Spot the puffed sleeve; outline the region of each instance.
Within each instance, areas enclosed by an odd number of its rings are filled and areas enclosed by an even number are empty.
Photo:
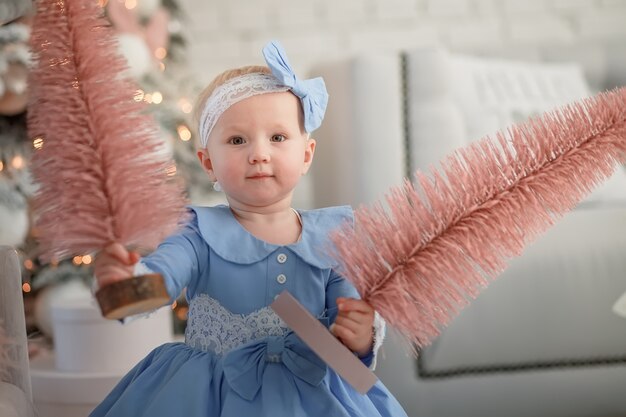
[[[208,267],[208,247],[198,229],[197,217],[194,212],[190,212],[190,221],[180,230],[163,241],[154,252],[140,260],[137,270],[141,270],[143,266],[147,270],[159,273],[164,277],[168,293],[172,302],[179,296],[183,288],[187,287],[191,290],[196,285],[197,279]]]

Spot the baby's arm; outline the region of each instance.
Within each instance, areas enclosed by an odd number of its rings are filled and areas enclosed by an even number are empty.
[[[132,277],[136,270],[150,271],[160,273],[164,278],[168,293],[173,301],[179,295],[183,288],[189,285],[193,277],[197,276],[205,268],[208,261],[208,249],[197,229],[197,222],[194,215],[188,224],[177,233],[164,240],[155,251],[146,257],[140,258],[137,253],[128,251],[123,245],[116,243],[108,245],[96,258],[94,270],[98,285],[103,286],[113,282]],[[139,260],[141,268],[136,269],[136,265]]]

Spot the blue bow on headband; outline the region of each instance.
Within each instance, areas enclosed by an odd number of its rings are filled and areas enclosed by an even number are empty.
[[[277,41],[270,41],[263,49],[263,54],[267,64],[273,74],[281,83],[290,88],[293,93],[300,98],[304,113],[304,125],[306,132],[310,133],[321,125],[324,116],[328,101],[328,94],[322,77],[306,80],[301,80],[297,78],[288,62],[285,51]]]

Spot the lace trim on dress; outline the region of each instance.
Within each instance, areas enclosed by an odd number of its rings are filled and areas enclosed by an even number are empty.
[[[192,299],[189,306],[189,315],[185,335],[185,343],[193,348],[222,355],[240,346],[252,341],[272,336],[285,336],[288,332],[288,327],[269,306],[260,309],[246,315],[232,313],[224,307],[215,299],[205,294],[200,294]]]

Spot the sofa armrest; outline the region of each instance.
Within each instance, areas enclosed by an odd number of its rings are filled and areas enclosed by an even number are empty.
[[[4,382],[0,382],[0,416],[5,417],[35,417],[33,406],[29,401],[24,392],[14,385]]]
[[[4,382],[9,382],[15,385],[26,394],[26,398],[30,400],[32,396],[30,380],[24,307],[21,286],[22,286],[20,265],[18,256],[15,250],[7,246],[0,246],[0,320],[7,338],[12,342],[8,349],[8,355],[12,365],[8,370],[8,379]],[[1,412],[0,416],[5,416]]]

